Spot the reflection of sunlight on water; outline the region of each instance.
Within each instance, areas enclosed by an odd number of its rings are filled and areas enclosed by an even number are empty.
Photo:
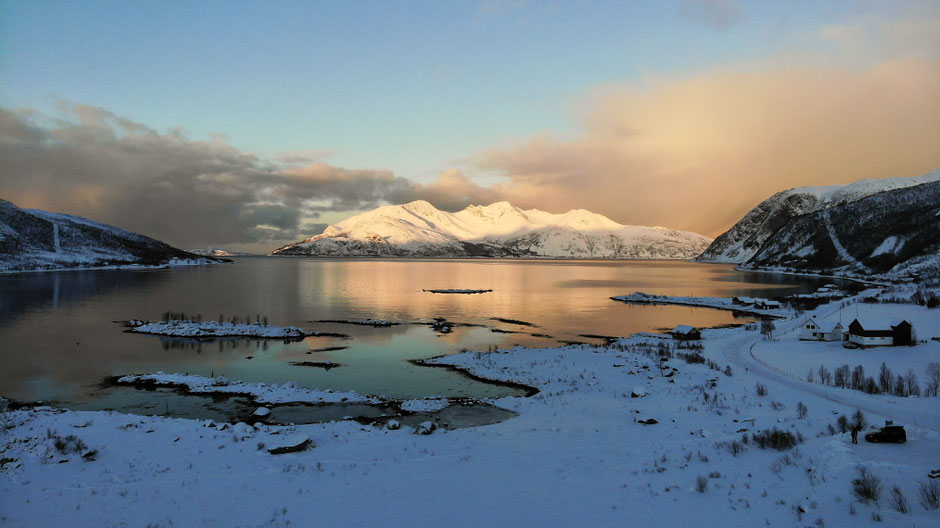
[[[551,346],[561,341],[598,342],[578,335],[589,334],[621,336],[685,324],[712,326],[741,322],[728,312],[688,307],[627,305],[609,300],[610,296],[642,291],[655,294],[714,296],[790,294],[812,290],[830,280],[735,271],[730,265],[707,265],[668,261],[547,261],[471,260],[445,261],[308,259],[298,258],[240,258],[236,264],[186,270],[81,272],[0,277],[0,394],[24,400],[46,399],[79,400],[95,392],[96,383],[108,375],[162,371],[214,375],[269,383],[300,382],[304,387],[402,395],[412,397],[440,394],[475,396],[494,394],[492,387],[455,374],[411,365],[406,360],[459,352],[462,348],[484,351],[492,347]],[[348,334],[352,338],[310,337],[298,342],[223,340],[208,343],[126,334],[113,321],[134,318],[157,319],[167,310],[206,314],[264,314],[275,324],[299,326],[312,331]],[[384,319],[405,323],[427,323],[436,317],[479,326],[454,326],[452,333],[440,335],[424,324],[404,324],[387,328],[312,322],[322,319],[347,320]],[[478,296],[423,293],[427,288],[494,289]],[[290,361],[332,361],[345,366],[328,370],[290,365]],[[535,328],[490,319],[495,317],[532,322]],[[515,333],[493,333],[492,328]]]

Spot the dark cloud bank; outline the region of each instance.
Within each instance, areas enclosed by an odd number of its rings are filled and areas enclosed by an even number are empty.
[[[351,170],[313,161],[309,153],[281,153],[274,162],[241,151],[220,140],[191,142],[179,129],[163,134],[98,107],[62,103],[63,118],[51,118],[29,110],[12,111],[0,107],[0,196],[20,206],[75,214],[143,233],[183,248],[241,243],[265,249],[318,233],[325,225],[309,221],[328,211],[349,211],[373,208],[385,202],[400,203],[418,199],[432,199],[441,205],[459,208],[488,193],[459,175],[448,181],[463,188],[443,189],[440,181],[425,187],[385,170]]]

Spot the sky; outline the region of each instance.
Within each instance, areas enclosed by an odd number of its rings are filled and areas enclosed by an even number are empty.
[[[0,197],[21,206],[77,214],[139,232],[185,248],[220,246],[262,252],[316,234],[326,225],[380,205],[424,199],[447,211],[506,199],[519,207],[561,212],[582,207],[626,224],[659,225],[717,236],[770,194],[795,186],[847,183],[864,178],[916,176],[940,167],[940,3],[933,1],[764,1],[708,0],[587,2],[504,0],[465,1],[261,2],[25,2],[0,0]]]

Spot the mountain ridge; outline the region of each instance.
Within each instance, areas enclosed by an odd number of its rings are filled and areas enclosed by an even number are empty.
[[[778,192],[759,203],[726,232],[716,237],[712,243],[696,260],[702,262],[709,262],[742,264],[751,259],[771,236],[793,218],[801,215],[813,213],[822,209],[856,201],[878,193],[940,181],[940,169],[920,176],[877,179],[865,179],[843,185],[797,187]]]
[[[30,271],[131,266],[155,266],[217,263],[218,259],[197,256],[164,243],[137,233],[91,220],[83,217],[34,209],[22,209],[7,201],[0,199],[0,272]]]
[[[483,206],[471,205],[455,213],[441,211],[426,201],[418,200],[406,204],[383,206],[329,226],[320,234],[273,250],[273,255],[407,257],[465,257],[602,258],[693,258],[708,246],[710,239],[699,234],[658,227],[621,225],[602,215],[578,208],[559,215],[535,209],[523,210],[505,201]]]
[[[734,262],[741,269],[818,274],[891,280],[917,280],[940,276],[940,178],[940,171],[934,171],[918,177],[864,180],[843,186],[805,187],[779,192],[759,204],[730,229],[718,237],[696,260],[704,262]]]

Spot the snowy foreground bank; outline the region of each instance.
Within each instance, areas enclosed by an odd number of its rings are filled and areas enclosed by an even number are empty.
[[[519,413],[518,417],[493,425],[416,435],[410,426],[395,430],[348,421],[300,426],[222,425],[199,421],[43,408],[5,413],[0,452],[0,526],[644,526],[935,526],[940,512],[923,508],[918,494],[931,469],[940,469],[940,399],[875,395],[804,382],[796,376],[761,365],[750,350],[765,342],[758,332],[737,328],[704,331],[702,358],[694,348],[677,348],[671,341],[640,336],[603,346],[572,346],[540,350],[518,349],[488,353],[469,352],[432,361],[464,368],[475,375],[533,385],[541,392],[529,398],[503,398],[492,403]],[[907,444],[851,444],[849,434],[828,431],[840,415],[850,416],[858,409],[875,425],[890,419],[907,427]],[[882,481],[878,503],[861,503],[851,489],[861,466]],[[761,449],[758,437],[774,429],[800,443],[787,450]],[[905,306],[929,327],[918,329],[923,340],[940,333],[939,312]],[[776,343],[794,343],[802,318],[777,321]],[[177,380],[195,386],[249,387],[263,395],[262,386],[204,378]],[[274,455],[270,447],[296,443],[299,438],[312,441],[301,452]],[[891,489],[896,485],[908,511],[900,511]],[[828,305],[817,309],[819,317],[830,317],[838,309]],[[894,349],[868,349],[863,353],[891,355]],[[940,343],[919,344],[936,350]]]

